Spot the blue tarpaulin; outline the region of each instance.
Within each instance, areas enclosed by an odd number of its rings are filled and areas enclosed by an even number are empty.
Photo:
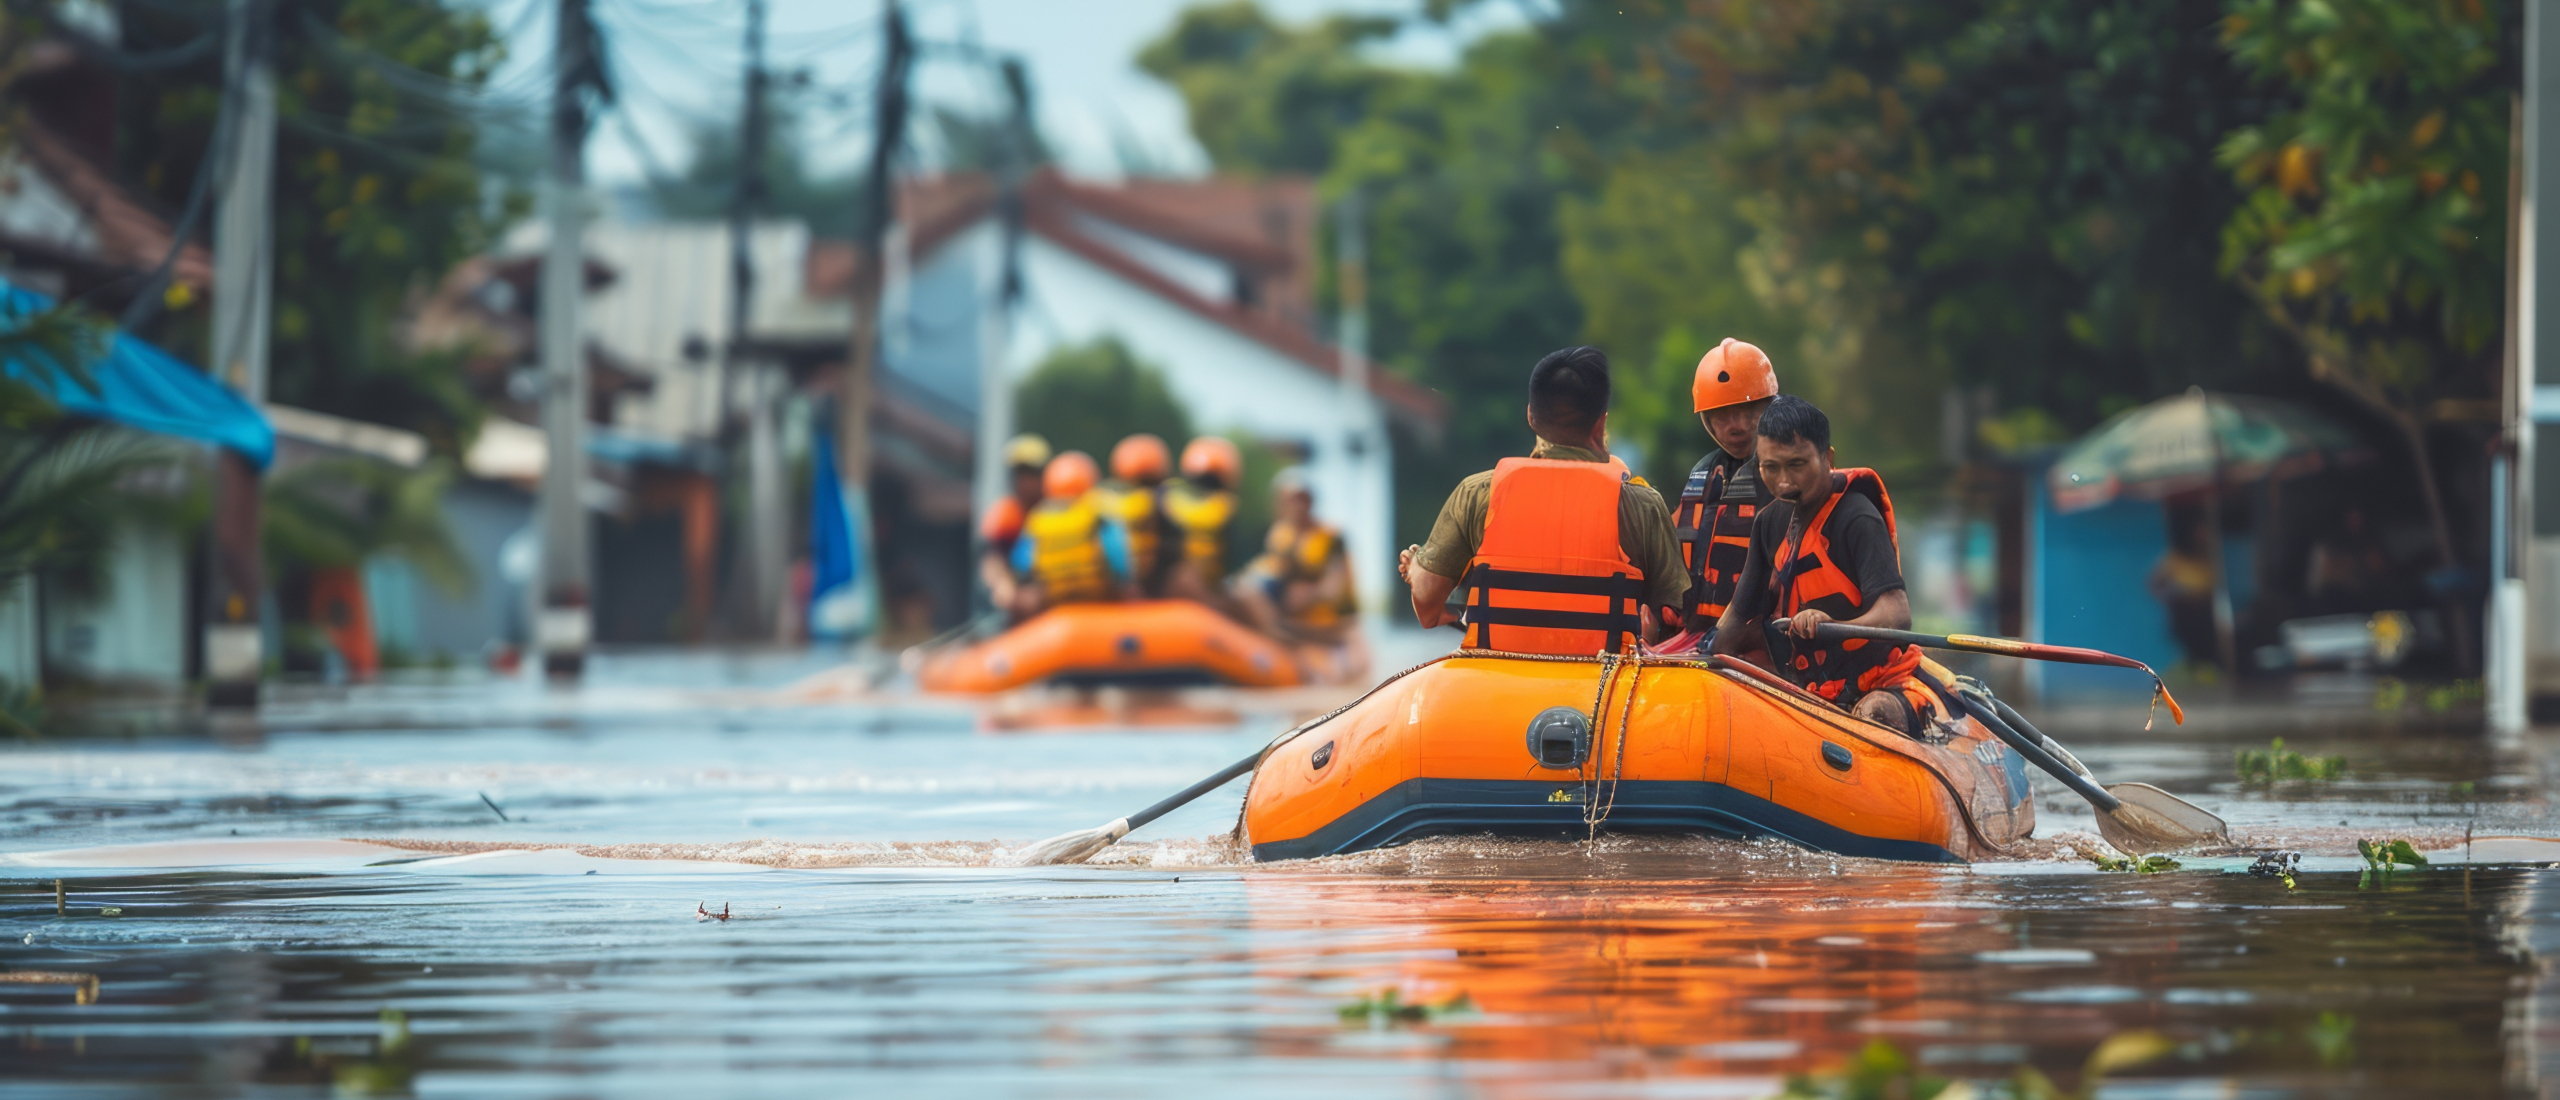
[[[829,434],[821,429],[814,437],[812,510],[810,515],[811,588],[807,622],[812,638],[843,639],[859,636],[866,629],[868,616],[861,555],[863,547],[858,536],[862,501],[847,498],[837,475],[834,449]]]
[[[55,372],[17,361],[0,363],[0,369],[45,391],[69,414],[114,422],[148,432],[191,439],[230,448],[263,470],[272,459],[275,433],[262,414],[235,392],[162,350],[118,331],[104,356],[87,365],[93,390]],[[50,297],[0,281],[0,327],[52,307]]]

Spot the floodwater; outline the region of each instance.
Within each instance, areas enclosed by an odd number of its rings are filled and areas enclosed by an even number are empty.
[[[490,1095],[711,1097],[756,1095],[1233,1096],[1765,1097],[1882,1039],[1929,1074],[1990,1085],[2029,1065],[2076,1090],[2085,1059],[2112,1036],[2160,1035],[2159,1056],[2099,1081],[2100,1097],[2533,1096],[2560,1092],[2560,846],[2489,837],[2560,834],[2549,824],[2540,744],[2489,745],[2459,722],[2374,723],[2329,699],[2204,709],[2188,730],[2143,732],[2140,704],[2052,712],[2049,723],[2105,778],[2150,780],[2226,814],[2240,843],[2162,874],[2099,874],[2067,851],[2090,817],[2040,781],[2042,859],[1950,869],[1845,860],[1776,846],[1648,837],[1577,845],[1448,840],[1355,857],[1256,867],[1226,846],[1241,783],[1154,824],[1091,867],[1016,869],[988,865],[1001,848],[1121,816],[1260,746],[1286,719],[1206,715],[1194,725],[1002,733],[943,703],[823,702],[769,689],[809,670],[783,661],[610,658],[573,694],[508,684],[283,690],[255,727],[0,746],[0,1096]],[[2233,749],[2263,746],[2271,728],[2300,750],[2348,756],[2346,780],[2249,788],[2234,779]],[[2412,837],[2434,865],[2360,889],[2352,836]],[[2296,884],[2245,872],[2258,848],[2307,850]],[[1361,1011],[1388,993],[1415,1011]]]

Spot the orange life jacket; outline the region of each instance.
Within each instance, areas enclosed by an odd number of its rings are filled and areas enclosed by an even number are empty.
[[[1807,609],[1820,610],[1838,622],[1852,620],[1867,611],[1867,598],[1833,557],[1827,525],[1841,501],[1853,493],[1870,498],[1881,514],[1898,563],[1898,532],[1892,504],[1879,475],[1869,468],[1848,468],[1833,472],[1833,491],[1816,513],[1799,526],[1793,524],[1780,548],[1771,582],[1778,596],[1773,620],[1786,618]],[[1765,631],[1770,650],[1783,676],[1827,699],[1844,703],[1866,692],[1904,683],[1918,667],[1919,649],[1857,639],[1824,644],[1798,639],[1773,626]]]
[[[1467,647],[1532,653],[1587,655],[1631,649],[1640,639],[1643,578],[1619,544],[1618,503],[1628,473],[1623,464],[1509,457],[1496,464],[1483,534],[1465,575]]]
[[[1751,536],[1759,506],[1756,500],[1726,502],[1733,468],[1715,461],[1712,455],[1691,472],[1674,513],[1674,533],[1691,580],[1682,616],[1697,616],[1703,627],[1711,627],[1730,605],[1739,578],[1748,558]]]

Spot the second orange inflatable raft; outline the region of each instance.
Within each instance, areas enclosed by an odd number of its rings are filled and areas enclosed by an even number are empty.
[[[1740,671],[1689,661],[1635,665],[1464,651],[1386,684],[1345,710],[1292,732],[1262,756],[1246,798],[1240,829],[1256,859],[1295,859],[1374,849],[1436,834],[1580,838],[1595,832],[1672,832],[1783,840],[1848,856],[1958,863],[1996,855],[2035,827],[2024,759],[1970,719],[1940,740],[1919,739],[1858,719],[1809,696],[1772,687]]]
[[[1052,680],[1144,684],[1220,683],[1252,687],[1298,686],[1306,676],[1298,659],[1281,645],[1199,603],[1182,599],[1130,602],[1071,604],[1053,608],[987,640],[938,652],[926,658],[915,674],[920,687],[933,692],[988,693]]]

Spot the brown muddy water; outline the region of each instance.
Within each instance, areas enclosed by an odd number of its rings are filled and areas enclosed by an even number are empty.
[[[1154,824],[1099,866],[1026,870],[988,866],[1000,849],[1126,813],[1251,750],[1274,731],[1262,718],[1201,727],[993,733],[947,706],[790,703],[761,690],[791,668],[609,661],[574,695],[489,684],[288,695],[253,729],[0,747],[0,1096],[779,1096],[783,1095],[1765,1097],[1882,1039],[1929,1073],[1991,1087],[2028,1064],[2077,1089],[2086,1057],[2110,1037],[2156,1032],[2166,1053],[2095,1083],[2106,1097],[2537,1096],[2560,1090],[2560,847],[2484,837],[2551,835],[2539,744],[2490,745],[2460,723],[2321,720],[2303,706],[2229,707],[2183,730],[2142,733],[2140,704],[2050,715],[2101,776],[2157,782],[2230,817],[2239,843],[2161,874],[2102,874],[2067,853],[2090,817],[2040,781],[2040,859],[1948,869],[1853,861],[1766,844],[1618,837],[1592,846],[1459,840],[1299,864],[1240,865],[1223,841],[1241,785]],[[2247,786],[2234,775],[2233,751],[2264,746],[2272,728],[2302,751],[2348,757],[2343,780]],[[2355,836],[2412,837],[2434,863],[2360,888]],[[2246,871],[2260,850],[2307,850],[2294,884]],[[1359,1011],[1387,995],[1429,1011]]]

